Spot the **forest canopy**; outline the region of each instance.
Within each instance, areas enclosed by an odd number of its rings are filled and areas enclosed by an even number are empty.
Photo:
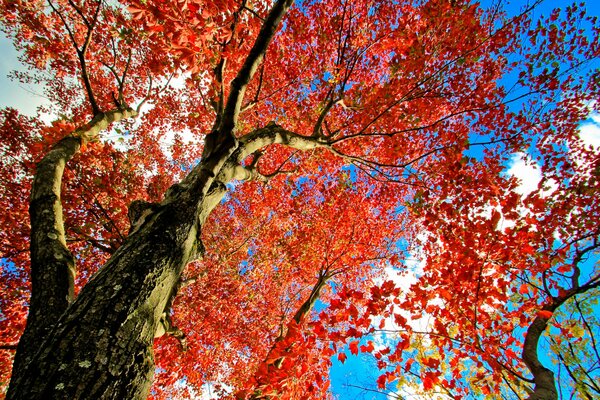
[[[595,398],[600,396],[599,252],[600,248],[600,24],[585,2],[429,0],[372,1],[368,0],[0,0],[0,28],[18,52],[21,66],[10,77],[43,95],[46,100],[34,115],[13,107],[0,108],[0,395],[10,399],[334,399],[346,393],[381,393],[380,398],[469,399],[542,399]],[[341,386],[334,379],[359,360],[374,378]]]

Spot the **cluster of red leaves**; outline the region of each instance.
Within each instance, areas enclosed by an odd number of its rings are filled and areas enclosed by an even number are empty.
[[[178,65],[195,75],[205,72],[204,66],[218,58],[225,58],[236,71],[252,44],[247,38],[256,35],[261,25],[260,15],[264,18],[269,6],[269,2],[257,2],[251,5],[241,5],[236,1],[221,0],[217,1],[190,0],[175,2],[148,2],[136,0],[127,1],[129,11],[133,19],[140,22],[155,46],[162,47],[162,51],[173,55]]]
[[[294,399],[306,395],[319,396],[327,391],[326,371],[330,364],[329,359],[343,338],[338,338],[332,343],[327,333],[328,327],[317,320],[298,324],[291,319],[308,297],[320,274],[334,273],[329,282],[337,291],[344,287],[356,290],[381,271],[378,265],[391,254],[391,247],[382,235],[394,217],[383,212],[376,193],[383,189],[354,184],[347,175],[332,179],[323,178],[318,171],[319,166],[327,165],[333,170],[340,166],[327,152],[298,162],[295,167],[304,170],[304,178],[275,177],[267,184],[250,182],[233,189],[226,203],[214,211],[203,231],[207,254],[202,263],[191,264],[186,275],[191,284],[183,289],[174,306],[173,320],[186,333],[187,351],[183,352],[178,342],[170,337],[157,341],[157,364],[161,369],[155,382],[156,397],[160,399],[172,383],[185,377],[186,383],[198,393],[205,384],[218,382],[238,395],[275,390]],[[265,201],[277,205],[277,213],[261,206]],[[326,301],[330,292],[325,287],[319,300]],[[284,360],[277,368],[271,364],[279,357]],[[282,329],[288,334],[279,340]],[[375,195],[365,200],[369,191]]]
[[[517,377],[529,375],[522,358],[523,334],[535,318],[550,320],[556,307],[583,287],[597,279],[597,266],[580,278],[581,249],[595,246],[598,234],[598,150],[582,142],[579,126],[587,117],[600,89],[593,70],[577,69],[581,64],[598,56],[598,45],[590,42],[589,33],[570,24],[578,17],[595,26],[595,18],[585,19],[582,9],[571,7],[564,12],[554,11],[548,19],[527,31],[530,21],[524,20],[524,34],[537,47],[519,49],[525,56],[512,65],[523,71],[519,85],[536,96],[530,96],[522,110],[508,118],[499,114],[492,120],[480,120],[469,130],[484,135],[487,128],[500,140],[518,135],[519,139],[488,147],[480,158],[466,155],[464,149],[456,148],[444,152],[445,167],[427,175],[429,189],[419,192],[410,207],[412,213],[420,218],[423,229],[416,238],[424,264],[417,280],[403,296],[403,301],[391,307],[390,313],[395,313],[396,349],[386,349],[386,364],[379,364],[388,371],[381,377],[380,387],[385,387],[385,376],[402,374],[415,377],[425,391],[440,385],[457,398],[474,392],[499,395],[508,380],[519,386]],[[505,172],[508,164],[524,154],[534,154],[528,162],[542,174],[537,188],[529,188],[524,194],[517,181]],[[568,326],[558,326],[562,339],[572,337]],[[428,353],[415,351],[419,346],[430,349]],[[560,93],[569,93],[569,97],[558,100]],[[576,69],[578,74],[565,74]],[[557,23],[564,29],[558,32]]]

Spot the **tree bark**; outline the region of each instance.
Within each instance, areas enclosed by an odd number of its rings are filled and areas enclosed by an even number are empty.
[[[59,321],[39,352],[21,375],[14,381],[8,399],[90,398],[115,399],[146,399],[154,368],[152,349],[153,338],[162,313],[183,268],[192,255],[195,233],[189,215],[194,211],[184,204],[166,206],[144,227],[128,241],[90,282],[86,285],[77,299]]]
[[[74,303],[70,305],[39,348],[39,350],[20,374],[14,376],[7,399],[46,399],[53,398],[76,399],[143,399],[147,397],[154,370],[152,347],[153,339],[162,314],[185,265],[197,255],[198,230],[195,217],[202,204],[203,190],[195,191],[174,189],[162,203],[126,241],[82,290]],[[206,171],[197,176],[208,186],[212,181]]]
[[[522,358],[534,377],[534,388],[533,392],[528,398],[528,400],[554,400],[558,399],[558,394],[555,385],[555,380],[554,373],[550,370],[542,365],[538,357],[537,349],[540,338],[547,326],[547,319],[537,316],[526,332],[526,336],[522,354]]]
[[[37,347],[47,336],[51,328],[65,311],[73,300],[75,271],[75,259],[66,245],[61,200],[62,177],[66,163],[78,152],[82,144],[94,140],[100,130],[105,129],[110,123],[136,115],[132,110],[115,110],[97,115],[88,124],[78,129],[55,144],[37,165],[30,203],[31,239],[30,247],[32,292],[26,328],[19,342],[13,365],[13,376],[19,375],[23,367],[31,361]]]

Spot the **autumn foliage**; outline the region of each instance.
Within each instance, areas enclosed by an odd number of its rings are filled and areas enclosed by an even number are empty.
[[[396,1],[326,1],[80,0],[23,1],[1,0],[1,28],[19,50],[24,67],[13,78],[42,89],[49,101],[33,117],[12,108],[0,109],[0,281],[0,396],[11,398],[84,398],[89,389],[99,398],[196,398],[209,392],[217,399],[333,399],[328,370],[362,354],[378,372],[369,389],[412,394],[441,393],[449,398],[551,398],[600,395],[597,345],[600,226],[600,148],[583,134],[582,123],[598,123],[600,24],[577,3],[552,10],[539,1],[505,9],[501,1],[486,5],[462,0]],[[64,293],[35,282],[54,264],[75,274]],[[517,166],[536,177],[531,188],[518,179]],[[30,298],[32,292],[60,300],[62,305]],[[555,368],[542,356],[541,343],[547,343]],[[98,326],[84,326],[89,313],[98,313]],[[16,373],[7,394],[14,359]],[[99,383],[86,382],[88,371]],[[45,166],[56,168],[44,176]]]

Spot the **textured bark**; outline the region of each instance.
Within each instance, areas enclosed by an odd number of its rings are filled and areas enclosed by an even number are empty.
[[[69,306],[47,336],[45,341],[30,345],[28,361],[13,377],[7,399],[143,399],[147,397],[154,370],[152,347],[153,339],[166,305],[172,296],[184,266],[197,255],[200,246],[198,215],[206,215],[204,198],[214,208],[213,195],[208,189],[233,149],[220,146],[213,152],[213,156],[197,166],[188,177],[186,185],[174,185],[168,192],[162,203],[155,208],[110,259],[82,290],[75,302]]]
[[[77,299],[64,314],[25,370],[12,381],[8,399],[43,399],[56,398],[75,399],[90,398],[123,399],[146,399],[154,368],[152,342],[161,316],[186,263],[196,255],[196,242],[197,234],[193,217],[200,202],[200,194],[191,196],[184,192],[169,199],[144,222],[83,289]]]

